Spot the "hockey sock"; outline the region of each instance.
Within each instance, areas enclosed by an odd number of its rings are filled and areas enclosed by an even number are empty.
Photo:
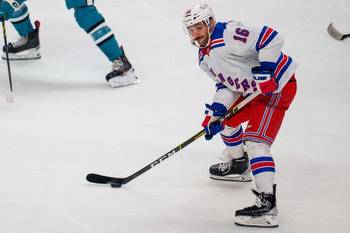
[[[244,148],[243,143],[242,136],[243,138],[243,131],[241,126],[234,128],[227,126],[226,125],[224,129],[221,133],[221,137],[226,147],[226,151],[228,152],[231,159],[237,159],[243,157]]]
[[[13,25],[18,33],[19,33],[19,35],[23,37],[34,31],[34,29],[31,23],[31,21],[29,17],[29,12],[27,7],[24,3],[21,8],[13,13],[11,16],[10,20]]]
[[[247,148],[247,152],[249,156],[250,160],[251,171],[252,171],[254,178],[255,184],[259,192],[269,193],[273,193],[273,189],[275,170],[275,164],[271,154],[269,150],[269,146],[267,144],[254,142],[248,140],[246,143]]]
[[[87,6],[85,7],[79,7],[75,8],[75,16],[76,20],[81,28],[85,30],[93,39],[95,43],[110,61],[114,61],[115,59],[119,57],[123,54],[117,41],[111,29],[107,26],[103,17],[97,10],[95,6]]]

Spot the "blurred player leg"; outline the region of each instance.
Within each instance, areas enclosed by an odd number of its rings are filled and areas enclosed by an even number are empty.
[[[247,152],[249,153],[251,167],[255,182],[258,191],[252,191],[256,196],[256,203],[252,206],[242,209],[236,211],[235,216],[235,222],[237,225],[248,226],[271,227],[277,227],[278,223],[277,216],[278,214],[276,202],[276,193],[274,184],[275,164],[270,151],[270,146],[264,143],[260,142],[246,141]]]
[[[72,8],[75,10],[74,15],[77,22],[80,27],[87,33],[91,36],[97,46],[105,55],[112,63],[112,71],[106,75],[106,80],[111,87],[118,87],[130,85],[138,83],[139,81],[135,74],[134,69],[131,64],[128,60],[123,50],[119,45],[110,27],[106,24],[103,16],[99,13],[94,5],[94,0],[66,0],[66,5],[68,9]]]
[[[19,40],[12,42],[10,42],[8,46],[9,58],[11,60],[24,60],[39,59],[41,56],[40,52],[39,29],[40,24],[37,20],[35,23],[35,30],[33,27],[29,16],[29,12],[27,7],[23,2],[17,10],[12,13],[10,20],[13,25],[20,36]],[[3,46],[3,51],[2,58],[6,60],[5,49]]]
[[[257,196],[256,203],[252,206],[236,211],[235,216],[235,224],[246,226],[278,227],[276,196],[276,187],[274,184],[275,168],[275,164],[270,148],[274,141],[282,124],[285,114],[293,100],[296,93],[296,81],[294,75],[280,93],[274,94],[270,96],[261,96],[255,106],[255,111],[249,120],[247,128],[244,134],[244,139],[246,143],[246,148],[250,161],[250,165],[257,191],[252,192]]]

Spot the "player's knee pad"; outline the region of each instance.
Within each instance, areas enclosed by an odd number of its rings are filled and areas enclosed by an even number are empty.
[[[74,15],[76,20],[80,27],[86,31],[88,33],[89,33],[102,23],[104,23],[104,19],[102,15],[98,12],[95,6],[86,6],[88,7],[83,7],[75,8],[75,12]]]
[[[251,160],[257,157],[263,157],[261,156],[268,157],[272,157],[272,155],[270,151],[270,146],[264,143],[251,141],[246,141],[245,144],[247,153],[248,153],[250,160]]]
[[[90,6],[94,5],[94,0],[65,0],[66,4],[66,6],[68,9],[81,7]]]

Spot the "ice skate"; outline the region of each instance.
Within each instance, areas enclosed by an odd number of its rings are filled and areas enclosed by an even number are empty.
[[[140,81],[137,76],[136,77],[135,71],[131,64],[125,55],[123,48],[121,47],[123,54],[123,55],[115,60],[112,65],[112,71],[106,76],[106,80],[110,86],[114,88],[126,86],[136,84],[140,82]]]
[[[242,158],[229,160],[230,161],[224,161],[220,163],[211,166],[209,170],[210,176],[209,176],[211,179],[228,181],[243,182],[247,182],[252,181],[250,170],[249,161],[247,153],[244,153],[244,155]]]
[[[41,58],[40,49],[39,31],[40,23],[41,22],[37,21],[36,20],[35,25],[36,26],[35,30],[24,37],[20,37],[17,41],[8,43],[8,51],[9,59],[12,60],[30,60],[37,59]],[[6,53],[5,46],[3,46],[3,50],[2,59],[6,59]]]
[[[242,226],[255,227],[278,227],[278,221],[277,216],[278,214],[276,202],[276,185],[274,185],[274,193],[270,194],[260,193],[254,190],[251,191],[257,196],[255,205],[236,211],[235,216],[235,224]]]

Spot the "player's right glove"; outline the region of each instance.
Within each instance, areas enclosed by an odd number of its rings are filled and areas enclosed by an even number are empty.
[[[278,84],[277,83],[273,77],[273,71],[259,67],[253,67],[252,70],[253,77],[254,79],[257,84],[258,91],[262,94],[267,95],[265,94],[269,94],[273,92],[278,88]]]
[[[214,102],[212,105],[206,104],[206,108],[205,113],[206,115],[204,120],[202,123],[202,127],[203,127],[206,134],[205,135],[205,139],[207,140],[211,140],[215,134],[216,135],[224,129],[224,124],[223,126],[222,122],[218,121],[217,120],[222,117],[227,113],[227,109],[224,105],[220,103]]]

